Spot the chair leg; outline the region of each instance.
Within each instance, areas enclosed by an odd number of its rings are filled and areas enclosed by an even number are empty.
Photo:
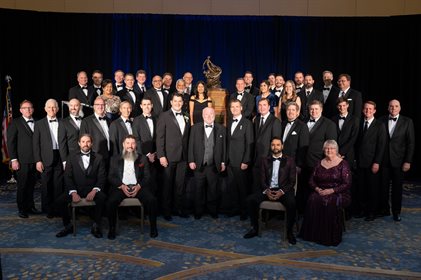
[[[73,231],[73,236],[77,235],[76,234],[76,222],[75,207],[72,207],[72,215]]]
[[[261,233],[263,225],[262,216],[262,211],[264,210],[260,209],[259,208],[258,225],[258,236],[261,237]]]
[[[139,206],[141,207],[141,233],[143,236],[144,232],[144,209],[143,205]]]

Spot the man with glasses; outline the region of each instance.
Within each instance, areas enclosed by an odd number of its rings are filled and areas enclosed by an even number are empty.
[[[153,107],[153,115],[158,118],[162,112],[167,111],[168,96],[162,89],[162,79],[159,75],[155,75],[152,80],[152,87],[146,92],[145,97],[149,97],[152,101]]]

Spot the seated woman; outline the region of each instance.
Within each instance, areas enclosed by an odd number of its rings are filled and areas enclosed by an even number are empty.
[[[119,116],[119,106],[121,102],[120,98],[116,95],[114,95],[113,85],[112,80],[108,79],[105,79],[102,83],[103,93],[100,97],[104,100],[105,104],[106,117],[111,121],[116,120]]]
[[[342,241],[342,234],[341,209],[350,205],[351,201],[350,189],[352,180],[350,167],[347,162],[338,155],[338,146],[335,140],[326,140],[323,146],[325,157],[315,167],[309,182],[309,186],[313,190],[308,199],[301,229],[300,235],[304,240],[311,241],[328,246],[336,246]]]

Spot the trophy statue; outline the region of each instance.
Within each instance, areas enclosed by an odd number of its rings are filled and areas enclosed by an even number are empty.
[[[227,106],[226,108],[227,100],[227,91],[221,87],[220,77],[222,72],[222,68],[212,63],[209,55],[205,61],[204,60],[203,67],[203,72],[207,80],[208,95],[211,97],[214,110],[215,108],[215,121],[221,124],[226,125],[227,113]]]

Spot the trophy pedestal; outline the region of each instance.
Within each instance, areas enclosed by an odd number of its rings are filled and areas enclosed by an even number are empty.
[[[221,88],[212,88],[208,89],[208,96],[212,98],[213,107],[215,110],[215,122],[222,124],[226,127],[227,115],[227,107],[228,95],[226,90]]]

